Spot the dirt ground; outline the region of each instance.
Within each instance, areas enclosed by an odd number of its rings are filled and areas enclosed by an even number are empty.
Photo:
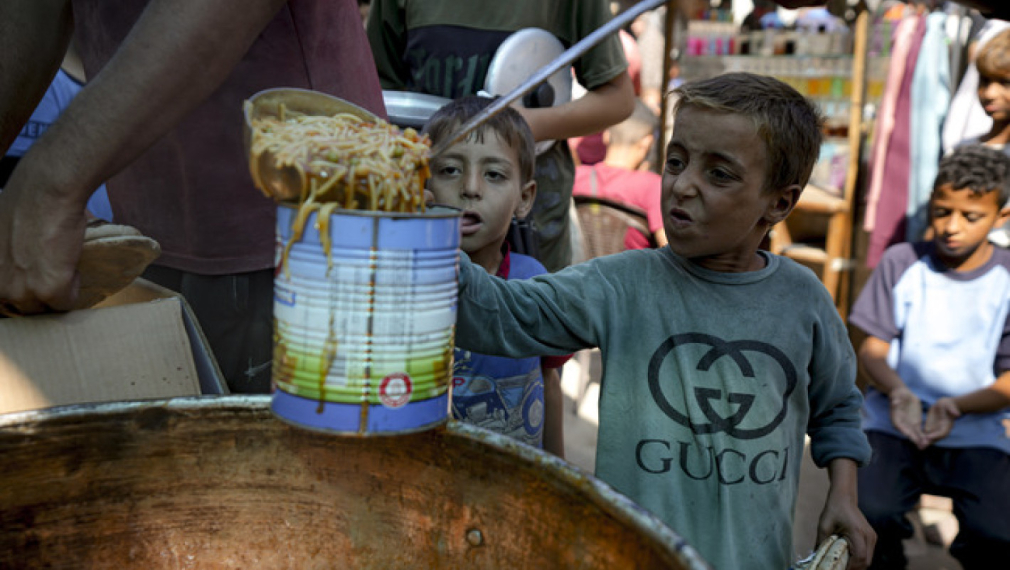
[[[566,460],[592,474],[594,466],[596,439],[599,366],[598,352],[590,351],[573,358],[566,366],[561,380],[566,401],[565,426]],[[913,514],[912,519],[916,524],[916,535],[905,543],[906,554],[909,559],[909,570],[960,570],[961,566],[947,553],[946,547],[956,533],[957,523],[950,513],[948,501],[938,498],[925,498],[919,512]],[[794,547],[797,559],[809,553],[816,538],[816,525],[827,491],[827,473],[814,465],[807,450],[804,454],[794,530]],[[589,375],[580,384],[582,365],[588,365]],[[932,542],[926,539],[927,535],[934,537]]]

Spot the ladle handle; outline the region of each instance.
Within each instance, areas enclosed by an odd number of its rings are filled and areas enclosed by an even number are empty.
[[[548,64],[540,68],[535,74],[506,94],[498,98],[491,104],[460,127],[454,134],[435,145],[429,156],[434,157],[461,140],[477,127],[539,85],[560,69],[569,65],[609,35],[623,27],[645,11],[656,8],[665,3],[667,0],[643,0],[620,14],[573,45]]]

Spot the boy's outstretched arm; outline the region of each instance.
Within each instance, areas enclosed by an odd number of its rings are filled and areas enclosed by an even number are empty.
[[[845,537],[849,542],[850,557],[847,570],[860,570],[868,567],[871,562],[877,536],[858,508],[857,479],[856,475],[858,467],[854,460],[845,458],[837,458],[830,461],[827,467],[830,485],[825,505],[818,523],[817,544],[834,534]]]
[[[899,375],[887,362],[887,356],[890,346],[889,342],[869,335],[862,344],[859,351],[859,360],[874,387],[889,398],[890,406],[890,418],[895,427],[919,448],[925,448],[930,443],[922,428],[923,417],[920,399],[909,390]]]
[[[976,413],[990,413],[1000,411],[1010,406],[1010,371],[1003,371],[992,385],[960,396],[939,398],[928,411],[923,430],[924,436],[930,444],[942,439],[950,433],[954,421],[963,414]]]

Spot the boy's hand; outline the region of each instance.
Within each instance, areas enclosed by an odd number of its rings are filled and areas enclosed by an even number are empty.
[[[850,558],[846,570],[861,570],[867,568],[871,562],[876,540],[876,534],[858,508],[857,481],[857,465],[855,461],[845,458],[835,458],[827,464],[830,485],[825,505],[818,522],[817,545],[832,535],[842,536],[848,541]]]
[[[889,394],[890,408],[890,418],[895,427],[920,449],[927,447],[931,443],[923,432],[922,427],[923,420],[921,402],[917,396],[906,387],[902,386],[892,389]]]
[[[952,398],[945,397],[938,400],[928,411],[924,426],[923,433],[928,445],[945,438],[950,432],[956,419],[961,416],[961,412],[956,403]]]
[[[861,570],[867,568],[872,560],[877,535],[859,510],[855,500],[835,497],[830,493],[818,523],[817,544],[834,534],[845,537],[849,544],[849,562],[846,570]]]

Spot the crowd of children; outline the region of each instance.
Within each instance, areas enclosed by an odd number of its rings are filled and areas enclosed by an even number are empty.
[[[965,569],[980,568],[1010,553],[1010,522],[1004,482],[1010,479],[1010,252],[990,242],[989,233],[1010,218],[1010,162],[1000,137],[1010,116],[1010,99],[1002,91],[1006,77],[993,54],[981,52],[979,99],[995,124],[989,137],[963,143],[940,162],[928,208],[930,224],[926,242],[892,245],[857,298],[849,323],[867,334],[857,353],[829,295],[809,269],[759,248],[771,227],[791,212],[809,178],[820,148],[822,119],[816,107],[785,83],[756,74],[732,73],[682,85],[675,91],[674,128],[665,153],[658,207],[668,245],[593,259],[551,274],[539,267],[517,279],[504,239],[509,219],[527,213],[537,185],[529,177],[533,151],[519,115],[512,113],[463,142],[433,163],[430,187],[437,201],[465,210],[456,344],[459,366],[475,372],[475,358],[498,354],[503,362],[531,362],[527,392],[545,389],[550,358],[598,346],[603,361],[595,475],[663,519],[717,568],[788,568],[793,561],[792,528],[805,437],[816,465],[827,469],[831,487],[817,529],[818,542],[835,533],[848,539],[851,568],[905,568],[903,541],[913,534],[907,515],[925,493],[951,496],[960,529],[949,550]],[[428,129],[436,140],[488,104],[472,97],[441,110]],[[453,413],[465,420],[477,373],[464,381]],[[870,379],[864,394],[856,384],[857,364]],[[545,396],[546,410],[561,410]]]
[[[993,127],[978,139],[964,141],[941,160],[928,205],[929,229],[923,241],[889,247],[858,296],[848,323],[868,335],[856,350],[831,298],[810,269],[760,248],[771,228],[790,214],[810,176],[821,145],[822,116],[810,101],[781,81],[752,73],[730,73],[676,87],[673,129],[663,157],[649,225],[657,245],[570,265],[569,202],[576,167],[566,144],[538,159],[533,141],[599,133],[630,148],[647,135],[622,133],[634,123],[656,126],[632,111],[631,82],[618,40],[610,37],[575,63],[575,72],[589,94],[560,109],[507,109],[433,160],[428,190],[434,201],[463,211],[452,411],[454,416],[564,457],[560,367],[574,351],[599,347],[602,367],[596,476],[650,511],[687,540],[717,569],[784,569],[794,563],[793,524],[804,448],[828,474],[831,485],[817,526],[818,541],[837,534],[849,541],[850,569],[905,567],[904,541],[913,530],[906,516],[924,493],[950,496],[960,528],[950,550],[966,570],[988,567],[1010,555],[1010,312],[1010,253],[993,233],[1010,219],[1010,30],[994,36],[977,54],[978,98]],[[237,108],[249,84],[310,83],[372,109],[382,110],[380,88],[420,90],[454,99],[432,117],[424,129],[435,143],[486,108],[490,100],[475,95],[494,47],[517,28],[546,27],[570,45],[587,36],[611,16],[604,0],[571,3],[547,12],[534,0],[515,3],[373,0],[357,2],[365,30],[347,24],[348,2],[284,10],[269,2],[178,13],[159,1],[98,25],[97,8],[77,9],[76,20],[102,28],[83,37],[96,85],[13,171],[0,210],[0,265],[6,272],[0,301],[21,303],[21,313],[67,306],[83,220],[78,211],[95,184],[125,169],[118,184],[160,179],[162,202],[121,189],[116,198],[138,217],[164,203],[180,204],[178,176],[140,176],[135,173],[188,170],[157,158],[186,152],[182,165],[204,164],[202,122],[190,114]],[[224,298],[249,276],[269,285],[273,242],[270,222],[274,205],[224,199],[247,189],[225,168],[220,182],[185,191],[193,205],[246,204],[234,215],[237,227],[255,228],[255,236],[236,235],[241,252],[222,252],[217,232],[189,244],[192,233],[165,226],[165,239],[187,237],[186,244],[166,248],[167,258],[198,260],[167,269],[197,278],[208,272],[208,299]],[[505,240],[512,219],[535,215],[547,250],[542,261],[512,251]],[[120,110],[132,120],[106,120],[117,128],[98,145],[93,131],[73,126]],[[42,29],[61,29],[50,44],[65,47],[72,18],[62,15],[59,26],[25,26],[19,45]],[[110,60],[117,47],[94,41],[107,29],[121,30],[127,56]],[[151,96],[162,94],[172,120],[148,121]],[[26,119],[31,104],[4,100],[4,118]],[[220,49],[210,50],[163,39],[181,37],[213,38]],[[196,62],[211,70],[194,84],[177,71]],[[299,48],[304,38],[329,46],[321,60]],[[73,165],[75,185],[58,185],[59,164]],[[236,135],[211,147],[240,157]],[[234,34],[178,33],[220,28],[227,22]],[[257,307],[271,303],[269,287],[259,287]],[[269,331],[260,327],[255,344],[269,349]],[[22,80],[27,91],[44,91],[41,79]],[[855,383],[859,365],[870,382],[864,391]],[[244,390],[263,391],[267,373]],[[242,161],[229,161],[232,172],[245,171]],[[200,314],[205,329],[220,319]],[[16,132],[4,124],[5,146]],[[278,58],[277,45],[296,46]],[[12,262],[32,258],[35,269]],[[219,267],[224,253],[235,263]]]

